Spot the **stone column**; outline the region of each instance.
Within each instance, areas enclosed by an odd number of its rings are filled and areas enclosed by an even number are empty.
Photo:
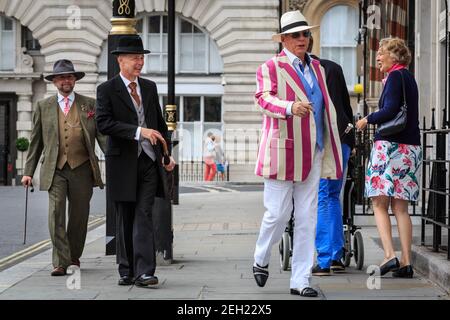
[[[16,124],[17,136],[18,138],[23,137],[30,139],[31,132],[32,128],[32,108],[31,93],[17,93],[18,97],[17,108],[17,120]],[[23,175],[23,168],[25,164],[27,152],[22,152],[18,151],[17,154],[16,166],[18,175]],[[15,144],[11,147],[15,148]]]

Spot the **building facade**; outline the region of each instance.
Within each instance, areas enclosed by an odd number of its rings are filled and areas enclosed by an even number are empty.
[[[253,174],[262,116],[254,104],[255,72],[258,66],[279,51],[279,45],[271,41],[271,35],[278,31],[280,14],[286,10],[300,9],[311,24],[320,25],[320,30],[314,32],[314,53],[342,64],[350,93],[355,83],[362,82],[359,54],[358,38],[361,22],[360,4],[364,1],[351,0],[253,0],[250,7],[247,2],[235,0],[176,0],[176,90],[179,121],[177,133],[180,142],[179,159],[196,159],[201,162],[204,137],[210,132],[220,137],[230,169],[230,180],[235,181],[259,181]],[[16,152],[15,141],[18,137],[30,137],[33,106],[38,100],[55,93],[54,85],[43,80],[42,74],[51,72],[55,60],[64,58],[72,60],[77,70],[87,73],[75,88],[79,93],[94,97],[97,84],[106,80],[107,53],[106,40],[111,27],[110,20],[112,13],[111,0],[54,0],[50,1],[28,0],[0,0],[0,185],[15,183],[15,177],[20,175],[26,153]],[[431,107],[439,108],[442,103],[444,73],[440,67],[444,61],[442,22],[445,1],[406,0],[409,9],[413,3],[416,20],[414,27],[415,63],[421,94],[421,113],[428,114]],[[136,0],[137,30],[143,39],[145,47],[152,51],[147,57],[143,75],[157,82],[161,105],[166,104],[167,86],[166,72],[167,68],[167,0]],[[372,107],[376,106],[377,91],[372,94]],[[357,112],[357,96],[352,94],[352,102]]]

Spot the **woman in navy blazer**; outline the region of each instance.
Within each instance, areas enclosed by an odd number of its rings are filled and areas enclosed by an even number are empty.
[[[383,136],[377,132],[374,138],[374,144],[369,161],[366,177],[365,188],[365,195],[372,199],[374,213],[385,256],[380,268],[381,276],[393,270],[393,277],[411,278],[413,274],[411,263],[412,224],[408,211],[408,201],[417,201],[419,194],[420,168],[422,160],[422,151],[420,143],[420,135],[418,115],[418,88],[412,73],[406,69],[411,60],[410,51],[403,40],[396,38],[388,38],[380,41],[380,47],[376,57],[380,72],[387,73],[387,77],[383,79],[384,87],[379,102],[379,110],[370,114],[357,122],[356,127],[361,131],[369,124],[375,124],[379,125],[393,119],[398,113],[406,97],[407,109],[407,121],[406,128],[400,132],[387,136]],[[400,262],[396,257],[393,245],[390,218],[388,214],[389,204],[396,218],[401,244],[401,257]],[[405,98],[403,92],[403,82],[405,87]]]

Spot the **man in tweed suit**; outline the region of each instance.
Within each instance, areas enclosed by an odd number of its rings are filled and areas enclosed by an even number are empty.
[[[256,167],[256,174],[264,178],[264,204],[267,210],[264,215],[254,255],[253,273],[257,284],[262,287],[268,279],[270,255],[273,244],[279,242],[293,211],[295,220],[292,261],[292,273],[290,283],[290,293],[313,298],[319,293],[309,285],[314,256],[318,198],[318,189],[320,178],[336,179],[342,176],[342,156],[335,111],[326,86],[324,70],[319,61],[306,54],[312,29],[317,26],[309,26],[304,16],[298,10],[284,13],[281,19],[281,33],[272,36],[274,41],[283,43],[283,51],[259,67],[257,71],[257,90],[255,96],[257,105],[263,113],[263,126]]]
[[[54,64],[53,73],[46,76],[45,79],[53,82],[59,93],[38,102],[33,115],[33,127],[31,135],[30,147],[22,180],[24,186],[32,185],[32,178],[42,153],[40,176],[40,190],[48,190],[49,198],[49,229],[53,247],[53,255],[52,259],[53,267],[52,276],[61,276],[66,274],[66,270],[69,265],[79,265],[86,238],[90,200],[92,196],[94,186],[103,187],[98,161],[95,152],[95,139],[104,151],[106,144],[106,138],[97,131],[95,120],[95,100],[78,94],[73,91],[76,81],[84,77],[84,73],[75,71],[72,62],[68,60],[59,60]],[[67,230],[65,221],[66,213],[66,198],[69,202]]]

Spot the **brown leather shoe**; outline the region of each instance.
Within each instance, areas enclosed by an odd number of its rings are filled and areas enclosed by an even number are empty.
[[[66,270],[62,267],[55,267],[51,273],[51,276],[62,276],[66,275]]]
[[[80,267],[80,260],[79,259],[75,259],[71,261],[71,265],[75,265],[79,267]]]

